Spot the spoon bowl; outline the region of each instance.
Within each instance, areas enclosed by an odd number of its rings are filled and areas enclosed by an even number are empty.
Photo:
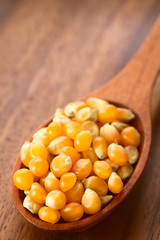
[[[139,148],[139,159],[136,165],[133,173],[125,185],[122,192],[114,197],[112,201],[98,213],[91,216],[85,216],[80,220],[76,222],[66,223],[61,220],[61,222],[54,224],[46,223],[39,219],[37,215],[33,215],[27,210],[23,206],[24,193],[16,188],[13,182],[13,176],[16,171],[22,167],[24,167],[20,159],[20,153],[16,161],[12,174],[11,187],[11,193],[14,204],[20,213],[30,222],[37,227],[47,230],[54,231],[80,231],[88,228],[94,225],[111,213],[126,197],[134,187],[141,175],[143,171],[147,161],[150,149],[151,141],[151,130],[150,107],[151,94],[153,85],[159,73],[160,67],[160,17],[155,24],[149,36],[146,41],[134,57],[129,63],[114,79],[104,86],[86,96],[83,100],[91,96],[101,98],[113,103],[117,106],[122,106],[130,109],[135,113],[136,117],[132,124],[137,128],[141,135],[141,144]],[[45,127],[52,121],[52,117],[45,122],[39,128]],[[30,142],[32,140],[32,136],[29,139]]]

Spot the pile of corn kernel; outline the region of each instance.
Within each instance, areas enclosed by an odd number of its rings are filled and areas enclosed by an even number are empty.
[[[59,221],[61,217],[66,222],[73,222],[81,219],[84,214],[89,215],[95,214],[98,212],[112,200],[115,195],[120,193],[123,189],[124,183],[132,174],[133,170],[133,165],[138,160],[139,152],[137,148],[140,144],[140,134],[134,127],[129,125],[128,122],[136,117],[129,109],[119,108],[101,99],[90,97],[85,102],[81,101],[72,102],[66,105],[64,109],[57,109],[51,123],[46,127],[39,129],[33,136],[32,142],[25,141],[21,149],[21,160],[25,166],[14,173],[14,182],[17,188],[24,191],[25,195],[23,206],[34,214],[38,214],[40,219],[53,224]]]

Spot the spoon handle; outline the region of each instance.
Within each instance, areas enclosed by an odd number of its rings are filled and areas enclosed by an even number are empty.
[[[111,101],[115,102],[119,102],[131,108],[137,112],[143,115],[143,109],[145,106],[145,113],[146,109],[150,115],[150,101],[152,89],[154,83],[157,78],[158,74],[160,70],[160,17],[159,17],[153,27],[148,37],[142,46],[138,51],[133,58],[123,70],[111,81],[100,89],[94,92],[95,96],[100,94],[102,98],[105,98]]]

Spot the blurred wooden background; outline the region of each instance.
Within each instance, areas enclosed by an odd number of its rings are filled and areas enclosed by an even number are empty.
[[[160,11],[160,0],[100,0],[88,0],[84,1],[72,0],[0,0],[0,7],[0,134],[0,236],[0,240],[31,240],[35,239],[76,240],[107,239],[118,240],[160,240],[160,190],[159,186],[160,178],[160,150],[159,146],[160,140],[160,113],[159,98],[160,84],[157,84],[154,92],[152,108],[153,130],[153,142],[149,160],[142,177],[136,187],[126,200],[107,218],[89,230],[79,233],[60,234],[42,231],[32,226],[17,212],[12,203],[10,192],[10,180],[13,165],[21,146],[25,140],[32,132],[36,128],[53,113],[57,106],[61,106],[70,101],[80,98],[110,80],[132,57],[147,35]]]

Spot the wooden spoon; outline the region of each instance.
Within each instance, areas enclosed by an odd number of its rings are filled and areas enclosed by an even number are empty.
[[[125,68],[114,79],[104,86],[88,95],[84,99],[91,96],[102,98],[107,100],[117,105],[124,106],[131,109],[136,114],[136,118],[134,124],[141,134],[140,157],[132,175],[124,187],[123,191],[115,197],[109,205],[108,205],[98,213],[94,215],[85,217],[77,222],[69,223],[61,222],[53,225],[40,220],[37,215],[32,214],[22,206],[22,204],[24,197],[24,193],[16,188],[13,182],[13,175],[22,165],[19,155],[17,159],[13,171],[11,183],[11,191],[14,204],[20,213],[30,222],[34,225],[45,230],[58,231],[66,231],[83,230],[96,224],[114,210],[131,191],[139,179],[146,164],[150,149],[151,141],[151,130],[150,107],[151,94],[153,85],[160,69],[160,17],[159,17],[146,41],[138,52]],[[52,117],[40,126],[40,128],[48,125],[52,121]],[[31,136],[29,140],[33,140]]]

